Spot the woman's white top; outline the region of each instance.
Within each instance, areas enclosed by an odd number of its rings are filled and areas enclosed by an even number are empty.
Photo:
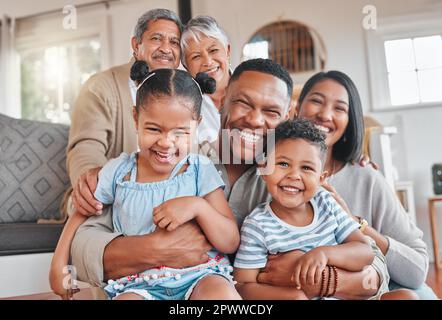
[[[206,94],[204,94],[202,103],[201,110],[202,119],[198,127],[198,141],[201,145],[204,141],[208,141],[210,143],[218,139],[221,124],[220,114],[217,108],[210,97]]]

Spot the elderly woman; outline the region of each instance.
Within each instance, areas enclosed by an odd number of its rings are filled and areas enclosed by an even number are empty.
[[[328,188],[334,194],[334,198],[343,198],[343,206],[347,206],[347,211],[354,214],[353,218],[362,224],[361,230],[373,239],[386,257],[388,270],[391,278],[390,289],[396,289],[402,287],[414,289],[415,293],[422,299],[436,299],[435,295],[425,283],[428,267],[428,257],[426,245],[422,239],[423,233],[409,218],[394,193],[388,185],[381,173],[370,167],[363,167],[351,164],[360,158],[364,135],[363,114],[359,94],[353,82],[346,74],[336,71],[332,71],[325,73],[321,72],[310,78],[304,86],[300,94],[296,109],[297,116],[313,121],[319,129],[325,133],[328,152],[325,169],[329,173]]]
[[[204,72],[216,81],[216,91],[209,95],[205,94],[203,98],[202,111],[202,120],[199,126],[199,142],[201,143],[205,141],[212,142],[218,138],[220,127],[220,112],[225,94],[226,89],[230,76],[230,45],[226,34],[212,17],[206,16],[198,16],[188,22],[184,29],[181,37],[182,63],[191,75],[195,77],[197,73]]]

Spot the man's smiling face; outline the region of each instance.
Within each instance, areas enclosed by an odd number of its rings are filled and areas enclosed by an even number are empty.
[[[286,83],[282,80],[270,74],[264,73],[257,71],[244,71],[239,77],[228,86],[222,116],[222,129],[228,129],[231,147],[231,153],[235,159],[241,159],[241,162],[251,163],[261,149],[260,145],[264,144],[267,130],[276,128],[277,125],[283,121],[288,119],[288,112],[290,101],[290,96],[288,92]]]
[[[154,21],[149,21],[146,31],[143,33],[140,44],[137,42],[136,37],[132,38],[132,45],[135,55],[138,60],[145,60],[151,70],[162,68],[178,68],[180,61],[180,31],[175,22],[164,19],[159,19]]]

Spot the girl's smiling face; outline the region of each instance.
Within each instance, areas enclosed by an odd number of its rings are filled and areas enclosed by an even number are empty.
[[[139,108],[139,113],[134,107],[133,114],[138,137],[138,144],[140,149],[139,156],[139,160],[150,169],[154,172],[160,175],[168,176],[171,172],[176,164],[186,156],[190,151],[197,124],[192,104],[186,99],[181,97],[159,96],[154,96],[150,95],[146,100],[147,103]]]
[[[328,147],[332,146],[342,137],[345,132],[349,122],[349,99],[348,94],[344,86],[335,81],[330,79],[326,79],[315,84],[307,94],[304,99],[301,105],[296,106],[299,118],[304,118],[310,120],[315,123],[316,127],[326,134],[326,143]]]

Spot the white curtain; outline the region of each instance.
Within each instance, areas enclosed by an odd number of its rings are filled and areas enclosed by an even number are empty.
[[[15,20],[12,18],[5,15],[0,16],[1,25],[0,23],[0,113],[2,113],[14,117],[21,118],[20,97],[20,88],[19,84],[20,78],[20,70],[18,58],[14,46]]]

